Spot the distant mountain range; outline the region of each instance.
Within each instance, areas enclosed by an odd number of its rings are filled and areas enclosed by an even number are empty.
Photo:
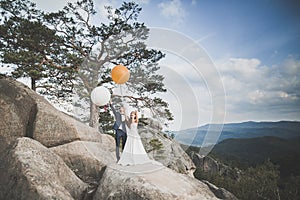
[[[248,121],[248,122],[224,124],[221,134],[213,130],[218,129],[223,125],[217,124],[212,124],[190,129],[174,132],[176,140],[180,143],[188,145],[197,146],[203,146],[203,141],[205,140],[207,145],[207,141],[211,140],[210,144],[214,143],[218,143],[224,140],[232,138],[240,139],[245,138],[253,138],[269,136],[286,139],[300,137],[300,122],[296,121],[290,121],[268,122],[258,122]]]
[[[237,162],[241,164],[246,166],[259,164],[269,159],[275,164],[280,166],[281,175],[287,175],[289,174],[300,175],[300,148],[299,144],[300,140],[300,137],[296,137],[291,139],[285,139],[276,137],[268,136],[256,138],[238,139],[227,139],[214,146],[214,147],[211,153],[214,157],[219,159],[224,163],[229,162]]]
[[[250,122],[225,124],[217,141],[218,143],[213,146],[203,147],[203,142],[208,130],[209,125],[204,126],[194,129],[190,129],[182,131],[176,133],[176,138],[180,143],[193,142],[187,145],[181,144],[190,156],[192,151],[196,153],[209,152],[207,157],[215,160],[218,166],[228,166],[228,169],[240,170],[241,181],[246,172],[254,172],[260,176],[267,174],[263,180],[264,187],[271,187],[272,184],[267,177],[271,177],[276,173],[276,184],[279,189],[280,199],[300,199],[299,193],[300,179],[300,122],[288,121],[282,121],[278,122]],[[220,181],[225,180],[223,187],[229,189],[230,177],[231,173],[227,173],[219,177],[213,176],[209,181],[217,185]],[[249,191],[252,186],[247,185],[240,188],[236,185],[228,191],[237,192],[238,189]],[[201,167],[196,170],[199,176],[204,174]],[[237,185],[243,184],[243,182],[238,182]],[[252,197],[248,199],[260,199]],[[210,125],[212,127],[221,125]],[[246,184],[251,178],[246,180]],[[203,161],[209,159],[204,158]],[[214,132],[209,133],[214,135]],[[274,181],[275,179],[269,178]]]

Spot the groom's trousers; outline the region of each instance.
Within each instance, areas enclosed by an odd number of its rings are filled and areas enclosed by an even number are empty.
[[[119,151],[121,137],[122,139],[122,150],[123,150],[127,139],[127,135],[123,130],[119,129],[117,129],[116,132],[115,136],[116,144],[116,156],[118,161],[120,158],[120,153]]]

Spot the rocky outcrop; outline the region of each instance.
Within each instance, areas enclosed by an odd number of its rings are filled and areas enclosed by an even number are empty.
[[[82,198],[87,187],[87,185],[76,176],[58,155],[55,154],[38,142],[29,138],[24,137],[17,139],[11,149],[7,151],[4,157],[1,161],[1,166],[0,175],[1,179],[0,184],[0,199],[20,200],[39,199],[63,199],[65,200],[78,199]]]
[[[79,200],[122,199],[218,199],[207,185],[189,176],[178,173],[161,165],[142,165],[122,167],[116,164],[115,155],[115,141],[111,136],[99,133],[96,129],[90,127],[57,110],[41,97],[22,84],[9,78],[0,78],[0,126],[0,199],[20,200],[43,199],[74,199]],[[160,139],[164,146],[164,155],[152,154],[156,156],[166,156],[169,164],[163,163],[172,167],[172,158],[176,170],[180,171],[178,165],[188,171],[192,166],[186,158],[180,166],[179,157],[185,156],[179,146],[174,145],[170,139],[159,133],[155,138]],[[141,131],[145,134],[156,133],[153,126],[148,129],[144,126]],[[164,142],[161,137],[167,138]]]
[[[108,135],[101,134],[96,130],[55,109],[50,103],[21,83],[9,78],[0,78],[0,100],[2,103],[0,109],[1,113],[0,126],[1,124],[0,145],[1,150],[0,157],[1,169],[6,168],[4,164],[10,156],[3,156],[10,153],[13,149],[13,145],[17,139],[25,136],[39,142],[44,148],[45,158],[55,155],[54,159],[60,158],[60,162],[63,162],[65,166],[78,180],[86,182],[85,186],[87,191],[77,190],[83,196],[95,189],[100,178],[106,166],[110,162],[115,162],[113,154],[114,150],[114,139]],[[22,188],[15,184],[7,184],[1,178],[0,182],[1,186],[1,194],[8,197],[13,190],[20,190],[19,193],[26,193],[28,187]],[[60,176],[60,170],[43,171],[48,176],[56,178]],[[10,177],[18,176],[25,172],[12,171],[17,169],[12,168]],[[40,157],[33,157],[31,163],[39,163]],[[32,151],[41,152],[37,147],[32,144]],[[8,171],[1,170],[0,174],[4,174]],[[40,199],[38,198],[28,198],[25,195],[24,199]],[[69,198],[65,197],[60,199],[69,199],[74,197],[74,195]],[[20,199],[14,196],[10,199]],[[20,185],[27,184],[21,181]],[[22,146],[18,151],[22,152]],[[50,151],[47,147],[53,147]],[[78,195],[73,199],[79,199]],[[59,164],[55,167],[62,167]]]
[[[114,142],[113,138],[108,135],[103,135],[105,141],[107,142],[101,143],[92,142],[84,141],[75,141],[67,144],[54,147],[50,148],[53,152],[60,156],[65,162],[75,173],[79,177],[86,182],[95,185],[95,183],[101,179],[103,173],[108,165],[116,162],[115,157]]]
[[[115,199],[130,200],[134,199],[136,200],[151,199],[155,200],[172,199],[186,199],[190,200],[211,199],[218,199],[208,188],[205,184],[191,177],[177,173],[169,168],[163,167],[153,171],[150,171],[145,168],[152,169],[158,166],[151,164],[148,166],[130,166],[126,168],[118,166],[112,166],[106,170],[95,195],[95,199]],[[145,173],[139,173],[139,171],[143,172]]]
[[[100,142],[99,132],[95,129],[78,122],[77,120],[61,112],[59,112],[47,101],[42,97],[38,95],[23,84],[12,79],[2,77],[0,80],[0,90],[1,88],[0,99],[1,106],[0,113],[2,118],[1,122],[1,130],[0,135],[6,134],[5,137],[6,143],[9,144],[18,137],[25,136],[35,139],[47,147],[57,146],[78,140]],[[9,132],[11,133],[8,135],[5,133]]]
[[[75,119],[61,112],[57,112],[57,110],[49,103],[43,99],[37,97],[37,109],[38,111],[36,115],[35,125],[33,137],[36,141],[37,140],[47,147],[57,146],[79,140],[89,141],[96,142],[101,142],[101,138],[99,137],[99,133],[96,129],[89,127],[82,123],[80,123]]]
[[[212,174],[216,174],[224,176],[227,176],[233,179],[238,180],[240,176],[241,172],[241,170],[237,169],[230,168],[230,167],[224,164],[217,161],[211,157],[209,156],[202,156],[192,151],[190,154],[191,158],[198,170],[200,170],[206,173]]]
[[[7,79],[2,77],[0,80],[0,114],[1,118],[0,123],[0,143],[1,141],[0,149],[0,153],[4,150],[15,141],[18,137],[29,136],[33,133],[33,127],[32,125],[35,117],[36,109],[36,103],[31,90],[26,89],[26,86],[18,82]]]
[[[206,184],[207,184],[210,189],[218,198],[226,200],[239,200],[234,195],[223,188],[219,188],[207,181],[202,181]]]
[[[180,173],[187,174],[193,177],[193,173],[196,167],[190,158],[177,142],[168,136],[166,133],[162,132],[162,127],[160,123],[150,118],[142,121],[139,125],[139,133],[142,139],[145,148],[149,156],[158,161],[164,165]]]

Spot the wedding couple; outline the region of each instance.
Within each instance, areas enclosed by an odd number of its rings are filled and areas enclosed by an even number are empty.
[[[114,107],[110,101],[110,106],[112,110],[115,117],[115,122],[113,128],[115,131],[116,151],[117,163],[124,166],[129,165],[134,165],[139,164],[150,163],[154,161],[150,160],[145,150],[143,145],[137,128],[138,124],[138,115],[137,111],[132,111],[128,116],[128,106],[122,105],[118,112]],[[122,137],[122,153],[120,157],[120,143]]]

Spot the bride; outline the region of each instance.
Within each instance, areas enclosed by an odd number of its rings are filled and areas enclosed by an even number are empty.
[[[140,164],[149,163],[153,162],[149,158],[145,150],[143,145],[137,128],[138,124],[138,115],[137,111],[133,111],[130,113],[130,117],[126,116],[126,123],[127,139],[120,159],[117,163],[124,166],[129,165],[133,165]],[[127,112],[128,108],[124,111]]]

